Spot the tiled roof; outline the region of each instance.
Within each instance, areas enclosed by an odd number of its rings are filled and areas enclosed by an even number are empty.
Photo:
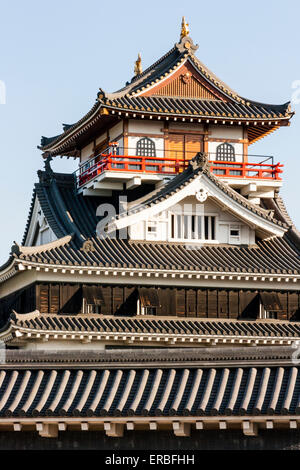
[[[85,251],[76,248],[72,242],[66,244],[64,239],[62,246],[57,245],[52,247],[47,245],[43,252],[41,246],[29,253],[22,252],[22,247],[13,248],[15,258],[21,261],[51,265],[86,266],[97,267],[151,269],[162,270],[179,270],[246,273],[285,274],[300,274],[300,251],[292,245],[287,237],[270,239],[258,242],[256,246],[202,246],[197,249],[190,249],[184,244],[175,243],[143,242],[132,242],[125,240],[111,239],[101,240],[95,237],[91,239],[93,246],[93,251]]]
[[[41,314],[37,311],[29,314],[19,314],[13,313],[10,318],[8,323],[1,330],[6,331],[10,325],[27,330],[43,331],[48,332],[52,331],[94,333],[101,332],[107,333],[116,332],[132,334],[140,333],[145,334],[182,335],[215,336],[237,336],[241,337],[248,336],[255,337],[300,338],[300,326],[299,322],[268,320],[258,320],[254,321],[236,320],[199,319],[178,319],[178,317],[166,317],[168,318],[152,317],[123,317],[95,315],[73,315]]]
[[[296,274],[300,272],[300,252],[296,245],[291,242],[288,235],[257,242],[256,246],[201,246],[196,249],[191,250],[183,243],[148,242],[113,239],[100,240],[95,233],[98,220],[95,211],[104,198],[96,197],[85,197],[81,194],[76,194],[73,175],[57,174],[48,175],[44,172],[40,172],[40,182],[35,185],[35,192],[47,221],[56,236],[65,242],[33,248],[30,252],[19,247],[14,248],[14,257],[33,263],[56,264],[79,266],[93,266],[160,269],[177,269],[207,271]],[[176,177],[162,189],[150,196],[144,203],[143,207],[156,203],[179,189],[195,176],[189,167],[185,172]],[[231,197],[250,210],[267,219],[276,222],[271,216],[269,211],[255,207],[233,190],[224,186],[216,177],[207,172],[207,175]],[[81,249],[83,241],[91,238],[94,250],[87,252]],[[72,240],[67,244],[64,237],[72,234]],[[29,219],[24,237],[26,239],[30,221]],[[105,202],[113,202],[113,200],[106,198]],[[138,206],[132,209],[139,210]]]
[[[227,102],[220,100],[201,100],[193,98],[180,98],[164,96],[149,96],[145,97],[141,96],[124,96],[124,97],[106,101],[105,106],[109,108],[124,109],[129,110],[163,114],[176,114],[185,115],[191,117],[211,117],[220,118],[229,117],[233,119],[260,119],[264,118],[266,120],[284,118],[288,118],[287,110],[288,104],[280,105],[267,105],[251,102],[247,105],[241,103]]]
[[[169,367],[153,368],[92,368],[88,369],[50,368],[2,370],[0,374],[0,417],[88,416],[211,416],[287,415],[299,414],[300,410],[299,394],[300,376],[298,367],[226,367],[192,368],[187,365],[183,368]]]
[[[76,189],[75,182],[73,174],[68,174],[50,173],[39,171],[39,182],[35,186],[29,217],[23,238],[23,244],[25,241],[28,233],[35,197],[37,197],[48,223],[56,236],[60,238],[72,233],[80,244],[85,238],[90,236],[95,233],[95,228],[97,224],[96,209],[103,199],[95,197],[84,198],[82,194],[77,194]]]

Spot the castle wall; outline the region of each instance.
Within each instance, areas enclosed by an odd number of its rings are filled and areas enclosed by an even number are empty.
[[[172,431],[125,431],[124,436],[119,438],[106,436],[104,432],[98,431],[91,432],[69,431],[60,432],[57,438],[47,438],[39,436],[37,432],[17,432],[0,431],[0,450],[79,450],[86,450],[91,449],[109,451],[127,450],[131,451],[146,450],[177,450],[175,451],[186,450],[188,455],[193,455],[193,451],[210,450],[300,450],[300,431],[287,429],[269,430],[261,429],[257,437],[244,436],[240,430],[217,431],[213,430],[193,431],[190,437],[176,437]]]

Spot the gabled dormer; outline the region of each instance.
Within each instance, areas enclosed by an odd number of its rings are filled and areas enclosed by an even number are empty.
[[[204,245],[254,245],[258,239],[268,239],[274,237],[282,237],[289,227],[275,219],[273,211],[261,208],[251,202],[214,176],[210,170],[210,163],[204,153],[200,153],[191,160],[187,169],[162,188],[154,191],[147,195],[129,204],[126,212],[120,213],[113,222],[107,226],[105,218],[98,226],[98,236],[103,235],[105,230],[109,233],[113,231],[126,229],[131,240],[163,242],[167,243],[180,242],[193,248]]]

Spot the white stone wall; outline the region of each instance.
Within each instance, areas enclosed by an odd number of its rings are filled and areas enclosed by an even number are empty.
[[[122,134],[123,134],[123,121],[120,121],[114,126],[110,129],[109,130],[109,140],[112,141],[118,137]]]
[[[81,150],[81,154],[80,161],[81,163],[89,159],[93,154],[94,147],[94,143],[92,142],[91,142]]]

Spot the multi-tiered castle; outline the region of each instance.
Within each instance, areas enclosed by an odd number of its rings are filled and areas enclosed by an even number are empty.
[[[134,77],[116,93],[107,93],[100,89],[94,106],[76,124],[64,125],[61,135],[43,139],[40,146],[46,167],[38,173],[23,241],[13,245],[8,261],[0,268],[0,338],[5,344],[5,360],[0,368],[0,447],[13,442],[15,447],[74,447],[74,441],[84,448],[278,448],[299,446],[300,379],[295,345],[300,338],[300,236],[288,214],[280,195],[284,167],[274,157],[255,155],[255,142],[291,122],[291,104],[269,105],[242,98],[212,73],[195,55],[197,49],[183,20],[180,39],[171,50],[144,71],[140,54],[136,63]],[[50,161],[59,157],[76,157],[80,165],[74,175],[54,173]]]

